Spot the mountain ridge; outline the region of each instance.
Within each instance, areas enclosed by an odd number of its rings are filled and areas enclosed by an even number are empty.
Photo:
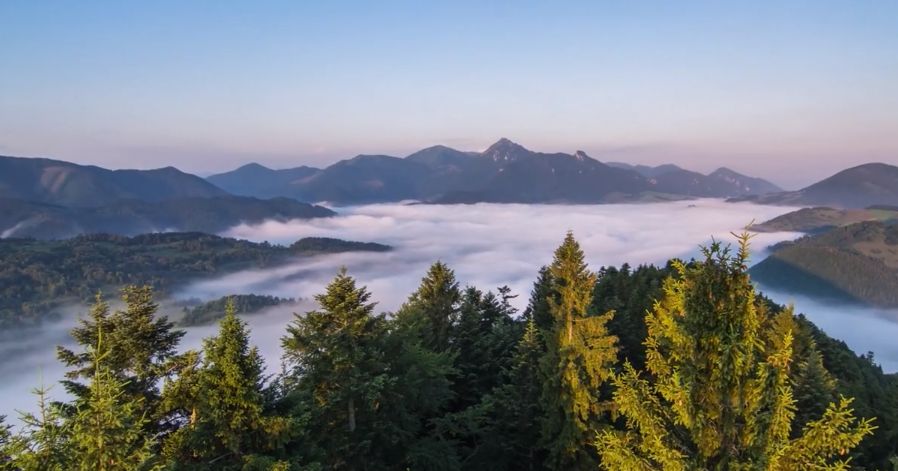
[[[771,183],[722,168],[716,172],[727,171],[727,175],[711,176],[689,171],[673,165],[659,167],[672,172],[661,172],[657,175],[646,175],[640,172],[653,167],[616,163],[603,163],[579,149],[572,154],[535,152],[503,136],[482,152],[460,151],[444,145],[430,146],[403,157],[361,154],[335,163],[303,179],[285,183],[283,178],[265,178],[256,185],[266,188],[265,196],[285,196],[307,201],[326,201],[336,204],[353,204],[414,200],[436,203],[496,202],[501,203],[544,203],[549,202],[592,203],[632,201],[643,200],[646,194],[673,195],[684,197],[724,197],[741,196],[753,191],[782,190]],[[231,171],[209,176],[210,181],[229,191],[237,193],[245,189],[246,181],[255,177],[242,167]],[[232,185],[228,181],[241,181],[243,186]],[[295,167],[272,172],[292,172]],[[263,196],[258,192],[249,196]]]
[[[731,201],[747,201],[762,204],[806,206],[826,206],[842,209],[856,209],[865,208],[875,205],[898,205],[898,166],[876,162],[851,167],[797,191],[772,193],[766,195],[735,197]]]

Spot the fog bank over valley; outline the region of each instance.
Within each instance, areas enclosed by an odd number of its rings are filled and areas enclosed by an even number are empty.
[[[300,299],[299,304],[278,306],[244,317],[252,330],[252,339],[263,354],[271,374],[280,370],[280,340],[294,313],[314,309],[313,295],[320,293],[342,265],[371,291],[380,311],[394,311],[416,287],[432,261],[442,260],[455,270],[461,285],[474,285],[485,291],[507,284],[518,297],[511,301],[523,310],[539,268],[549,263],[566,230],[572,230],[584,249],[591,269],[628,263],[632,266],[648,263],[662,264],[672,257],[687,259],[697,255],[699,244],[707,244],[713,238],[732,242],[731,234],[753,221],[760,222],[791,211],[795,208],[726,203],[715,199],[636,205],[420,205],[386,204],[339,208],[339,217],[236,226],[223,235],[257,241],[288,244],[304,236],[323,236],[393,245],[391,252],[354,252],[313,257],[268,270],[250,270],[187,284],[173,294],[175,299],[213,299],[230,294],[266,294]],[[42,383],[53,386],[52,396],[61,397],[64,388],[56,383],[65,369],[55,360],[55,344],[72,344],[67,335],[77,315],[88,312],[86,305],[66,308],[65,320],[13,336],[10,332],[0,339],[0,372],[6,380],[0,387],[0,395],[5,401],[0,411],[16,423],[16,409],[34,410],[35,398],[28,392]],[[892,340],[898,336],[898,312],[832,305],[762,287],[777,303],[795,302],[797,312],[803,312],[831,336],[845,340],[857,353],[872,351],[885,371],[898,371],[898,348]],[[796,233],[764,233],[753,237],[753,263],[764,259],[766,246],[801,235]],[[181,349],[198,348],[203,338],[215,334],[217,325],[188,328]],[[180,308],[165,308],[160,311],[173,317],[180,315]]]

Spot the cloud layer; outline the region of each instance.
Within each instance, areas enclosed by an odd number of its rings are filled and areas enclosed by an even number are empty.
[[[695,257],[698,246],[712,239],[732,240],[730,233],[753,221],[763,221],[794,209],[743,204],[729,204],[714,200],[695,201],[638,205],[497,205],[489,204],[446,206],[388,204],[341,208],[339,217],[286,223],[273,222],[232,228],[226,235],[260,241],[288,243],[305,236],[324,236],[385,243],[396,247],[389,253],[350,253],[302,259],[285,266],[268,270],[249,270],[186,285],[174,297],[210,299],[233,293],[269,294],[304,299],[300,306],[276,307],[246,318],[252,330],[252,339],[265,357],[271,372],[280,369],[280,340],[295,311],[304,312],[314,307],[311,297],[322,291],[341,265],[371,290],[380,310],[393,311],[406,299],[432,262],[441,259],[455,269],[459,281],[485,290],[508,284],[518,296],[513,302],[523,309],[539,267],[548,263],[567,230],[572,230],[582,245],[592,270],[604,265],[663,263],[671,257]],[[0,373],[5,379],[0,391],[4,404],[0,411],[14,421],[15,409],[34,409],[34,398],[27,393],[42,382],[53,385],[63,374],[50,346],[69,341],[64,334],[74,323],[70,320],[0,341],[0,353],[5,358],[16,357],[16,362],[0,362]],[[898,312],[837,306],[765,289],[779,303],[795,302],[797,312],[803,312],[829,334],[844,340],[859,353],[873,350],[886,371],[898,371],[898,348],[892,340],[898,336]],[[762,260],[767,245],[798,236],[793,233],[758,234],[754,240],[754,261]],[[203,338],[215,334],[216,325],[188,329],[182,347],[198,348]],[[87,307],[77,306],[67,309],[67,320],[87,311]],[[59,398],[61,387],[56,385],[54,395]]]

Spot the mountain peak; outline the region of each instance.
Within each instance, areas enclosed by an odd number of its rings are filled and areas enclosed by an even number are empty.
[[[503,137],[484,151],[482,155],[496,161],[513,161],[525,156],[531,154],[531,151],[516,143],[508,139]]]
[[[251,162],[242,166],[237,169],[238,171],[242,170],[246,171],[250,170],[257,171],[259,170],[270,171],[271,169],[265,166],[255,162]]]
[[[591,158],[585,153],[586,152],[581,150],[577,150],[573,155],[575,159],[579,161],[583,161]]]

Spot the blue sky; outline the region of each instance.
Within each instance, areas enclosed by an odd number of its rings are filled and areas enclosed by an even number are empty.
[[[482,149],[503,135],[536,150],[567,151],[582,149],[599,159],[649,163],[673,162],[705,171],[723,165],[765,176],[788,186],[803,184],[847,166],[868,161],[898,162],[898,1],[724,2],[241,2],[219,1],[90,2],[6,0],[0,6],[0,154],[52,157],[119,168],[174,165],[189,171],[212,172],[255,161],[275,167],[322,165],[363,152],[403,155],[438,142],[465,150]]]

